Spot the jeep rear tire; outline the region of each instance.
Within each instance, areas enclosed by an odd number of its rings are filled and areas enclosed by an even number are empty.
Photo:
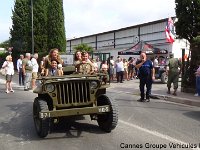
[[[166,84],[168,80],[168,76],[167,76],[166,72],[163,72],[161,76],[161,82],[165,84]]]
[[[47,102],[44,100],[40,98],[35,98],[33,105],[33,117],[36,130],[39,137],[43,138],[47,136],[50,128],[50,119],[48,118],[40,118],[39,116],[39,112],[43,111],[47,111],[49,110],[48,107]]]
[[[100,95],[97,99],[97,104],[98,106],[109,105],[110,107],[110,112],[105,113],[101,114],[98,114],[97,117],[97,121],[99,126],[103,131],[107,132],[111,132],[111,130],[112,130],[117,126],[118,120],[118,108],[116,102],[105,95]]]

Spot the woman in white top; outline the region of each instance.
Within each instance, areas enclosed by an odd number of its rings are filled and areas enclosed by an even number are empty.
[[[124,73],[124,77],[122,78],[126,78],[124,79],[128,80],[128,61],[125,59],[123,59]]]
[[[12,89],[12,83],[11,85],[13,74],[14,76],[14,66],[12,61],[12,57],[13,56],[9,55],[6,57],[6,61],[3,63],[2,68],[5,68],[6,72],[6,91],[4,92],[8,93],[13,92],[15,91]]]

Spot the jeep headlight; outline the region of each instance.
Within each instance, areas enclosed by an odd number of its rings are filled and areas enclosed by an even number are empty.
[[[42,83],[41,80],[36,80],[36,84],[35,82],[36,86],[41,86]]]
[[[45,87],[46,91],[49,92],[53,92],[55,90],[55,86],[52,84],[46,84]]]
[[[98,83],[95,81],[93,81],[90,83],[91,89],[96,89],[98,87]]]

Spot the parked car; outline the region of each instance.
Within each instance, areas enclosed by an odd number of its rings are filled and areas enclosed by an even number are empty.
[[[168,80],[168,76],[166,72],[166,70],[167,66],[165,65],[160,65],[156,67],[154,67],[155,69],[155,79],[160,79],[162,83],[166,84]]]

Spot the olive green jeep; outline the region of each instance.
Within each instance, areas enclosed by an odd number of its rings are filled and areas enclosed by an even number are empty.
[[[33,92],[38,94],[38,97],[35,98],[33,104],[33,117],[36,130],[39,137],[46,137],[50,130],[50,126],[56,122],[54,120],[65,119],[69,116],[90,115],[92,120],[97,120],[98,125],[102,130],[106,132],[110,132],[117,126],[118,118],[118,109],[117,105],[115,101],[106,96],[106,88],[110,86],[108,83],[103,83],[102,78],[105,74],[86,75],[72,74],[70,75],[46,77],[41,77],[36,80],[40,83],[37,87]]]

